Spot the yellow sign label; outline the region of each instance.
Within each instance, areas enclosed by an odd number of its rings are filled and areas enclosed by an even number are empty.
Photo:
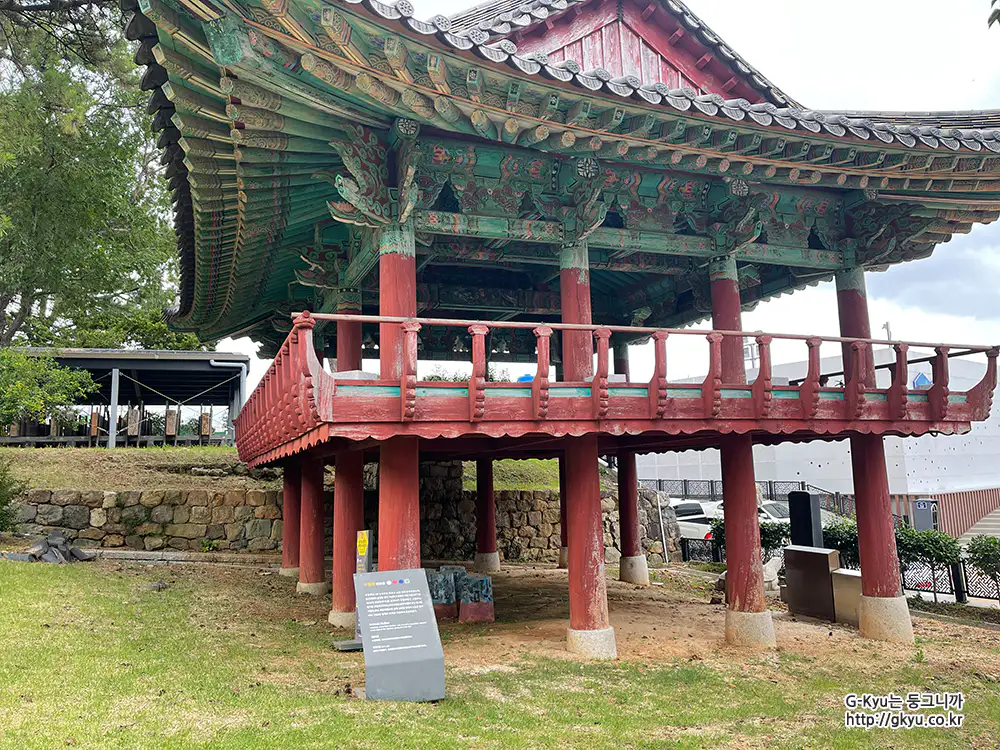
[[[357,552],[359,556],[364,556],[367,552],[369,541],[369,531],[359,531],[357,537]]]

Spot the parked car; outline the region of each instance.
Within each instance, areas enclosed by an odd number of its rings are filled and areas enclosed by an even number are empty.
[[[711,519],[716,517],[716,504],[684,499],[670,499],[670,506],[675,513],[682,538],[702,540],[711,539]],[[718,512],[721,518],[721,511]]]

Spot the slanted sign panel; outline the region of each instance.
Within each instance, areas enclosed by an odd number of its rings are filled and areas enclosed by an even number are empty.
[[[443,699],[445,694],[443,651],[425,572],[422,568],[409,570],[355,574],[354,581],[366,669],[366,698],[375,700],[430,701]]]

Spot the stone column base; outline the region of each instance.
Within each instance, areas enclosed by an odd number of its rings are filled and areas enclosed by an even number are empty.
[[[473,569],[477,572],[482,573],[490,573],[500,571],[501,568],[499,554],[498,552],[493,552],[489,553],[476,553]]]
[[[290,568],[286,568],[282,567],[279,571],[279,575],[286,577],[297,578],[299,574],[299,567]]]
[[[869,597],[861,594],[858,613],[860,633],[862,637],[875,640],[909,644],[914,642],[911,618],[905,596],[891,597]]]
[[[563,569],[568,569],[568,547],[562,546],[564,547],[560,547],[558,563],[558,568]]]
[[[725,639],[727,644],[741,647],[763,649],[776,647],[776,641],[771,613],[767,611],[761,612],[745,612],[732,610],[727,608],[725,619]]]
[[[567,630],[567,650],[572,653],[579,654],[592,659],[608,660],[617,658],[617,650],[614,630],[611,626],[605,629],[593,630],[575,630],[571,628]]]
[[[355,629],[355,611],[345,612],[330,611],[328,618],[329,623],[334,627],[353,630]]]
[[[647,559],[644,554],[636,556],[625,556],[620,559],[620,581],[643,585],[650,585]]]
[[[296,591],[298,594],[317,595],[322,595],[332,592],[331,584],[327,581],[312,583],[306,583],[299,581],[296,586]]]

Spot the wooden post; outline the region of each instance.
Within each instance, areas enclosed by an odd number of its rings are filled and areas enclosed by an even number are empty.
[[[559,456],[558,459],[560,506],[560,535],[561,543],[558,562],[558,568],[563,569],[568,569],[567,523],[567,496],[568,490],[567,485],[565,456]]]
[[[419,502],[419,440],[413,437],[394,437],[381,444],[380,454],[378,550],[379,571],[420,568]],[[416,273],[413,223],[408,221],[404,224],[391,224],[374,231],[379,253],[380,314],[388,316],[412,317],[416,315]],[[404,370],[404,330],[399,324],[380,324],[380,371],[382,380],[400,380]]]
[[[648,561],[642,552],[638,516],[638,489],[635,451],[623,450],[618,452],[618,482],[619,520],[621,544],[620,580],[641,585],[649,585]],[[617,343],[614,348],[614,367],[616,374],[624,375],[626,382],[630,381],[628,346],[624,343]],[[667,552],[665,548],[663,554],[665,560]]]
[[[364,459],[362,451],[358,450],[339,453],[336,460],[336,477],[334,489],[332,604],[328,619],[332,626],[352,629],[355,624],[355,595],[353,578],[356,566],[357,533],[364,528],[363,485]]]
[[[735,645],[763,648],[776,646],[773,623],[765,601],[758,515],[751,436],[733,434],[722,436],[720,441],[727,565],[727,604],[725,630],[726,642]],[[712,261],[709,268],[713,324],[715,330],[742,330],[741,309],[735,257],[723,256]],[[722,382],[728,384],[742,384],[746,383],[742,339],[725,336],[720,345]]]
[[[913,643],[912,625],[906,600],[900,589],[899,568],[885,459],[883,440],[880,435],[854,434],[850,438],[858,530],[859,552],[862,571],[862,594],[859,606],[859,623],[861,636],[873,639],[905,643]],[[841,336],[847,338],[870,338],[870,323],[868,314],[864,270],[857,268],[838,272],[836,279]],[[850,344],[844,344],[845,372],[851,369],[847,366],[854,352]],[[874,369],[868,366],[867,371],[872,374],[865,386],[874,386]],[[858,350],[871,357],[871,346]]]
[[[496,541],[495,502],[493,480],[493,461],[489,458],[479,458],[477,462],[477,484],[476,507],[477,529],[477,549],[474,567],[476,571],[484,573],[494,572],[500,570],[500,561]]]
[[[336,327],[337,331],[336,355],[337,363],[337,370],[341,372],[362,369],[362,323],[355,321],[337,321]],[[336,310],[337,314],[362,314],[360,290],[349,289],[340,289]]]
[[[296,589],[299,594],[322,595],[330,590],[325,574],[324,535],[324,502],[323,493],[324,459],[306,454],[301,461],[300,530],[299,581]]]
[[[282,563],[279,575],[297,578],[299,574],[301,517],[300,510],[301,486],[301,469],[298,461],[290,461],[285,464],[283,471],[282,516]]]
[[[567,642],[568,650],[595,658],[615,658],[617,654],[614,631],[609,622],[607,601],[597,435],[565,439],[566,512],[570,605],[570,625]],[[560,256],[560,280],[563,323],[592,324],[588,251],[586,242],[563,247]],[[567,381],[584,382],[593,375],[594,336],[588,331],[562,331],[562,357]]]
[[[109,411],[109,419],[107,445],[109,449],[116,447],[117,439],[117,431],[120,372],[118,368],[113,368],[111,372],[111,387]]]

